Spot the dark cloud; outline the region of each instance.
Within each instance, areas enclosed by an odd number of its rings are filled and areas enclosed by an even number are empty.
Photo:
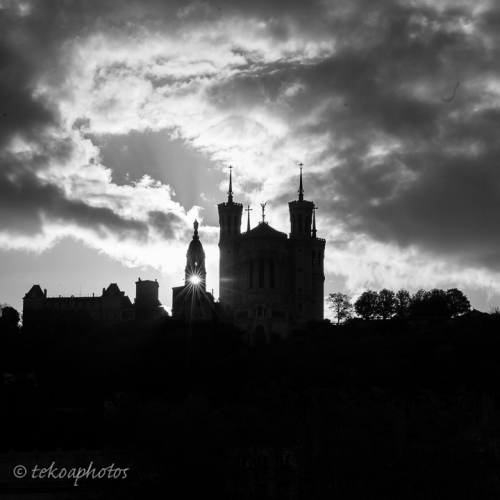
[[[37,174],[47,169],[54,162],[70,162],[75,146],[74,140],[65,131],[55,102],[50,101],[51,96],[39,91],[40,82],[61,88],[65,83],[65,61],[61,48],[65,42],[73,40],[79,36],[115,25],[123,27],[125,23],[119,14],[124,12],[118,2],[43,1],[28,3],[28,10],[23,11],[18,2],[11,2],[0,9],[0,230],[15,235],[31,236],[43,233],[43,225],[45,220],[71,224],[94,231],[100,238],[105,238],[111,233],[119,238],[147,239],[149,229],[146,223],[123,217],[111,209],[90,206],[85,200],[69,199],[61,187],[42,180]],[[13,153],[7,151],[12,139],[22,139],[34,153]],[[161,233],[169,237],[173,233],[166,227],[161,227]],[[88,120],[84,118],[75,124],[75,128],[88,124]],[[160,219],[161,213],[157,213],[156,219]]]
[[[30,44],[24,41],[24,29],[19,33],[14,33],[15,20],[8,9],[0,9],[0,62],[1,66],[0,75],[0,149],[15,135],[20,135],[29,140],[34,140],[41,127],[56,124],[56,119],[48,104],[42,100],[33,97],[34,86],[38,70],[29,57]]]
[[[172,239],[174,235],[173,230],[173,226],[184,226],[183,222],[176,214],[172,213],[167,213],[156,211],[150,211],[148,214],[148,220],[149,224],[153,227],[166,239]]]
[[[359,166],[354,175],[347,165],[334,170],[336,189],[341,195],[339,200],[330,204],[331,211],[353,231],[368,234],[377,240],[396,243],[402,247],[414,245],[439,254],[452,256],[469,265],[484,265],[500,270],[500,236],[493,229],[500,222],[500,172],[497,167],[500,150],[498,146],[477,155],[461,154],[454,158],[439,152],[425,157],[426,164],[422,164],[423,158],[399,158],[399,162],[409,165],[416,161],[419,165],[413,165],[414,170],[418,172],[418,176],[394,192],[397,185],[398,164],[377,166],[373,170]]]
[[[349,16],[341,18],[342,24],[332,21],[332,37],[341,36],[341,43],[334,54],[316,64],[262,65],[213,88],[219,106],[243,109],[258,101],[276,103],[284,86],[299,81],[304,88],[288,100],[286,109],[275,109],[284,114],[298,136],[328,136],[329,140],[323,152],[313,159],[318,162],[329,160],[333,168],[315,178],[308,174],[309,197],[323,200],[323,215],[331,221],[340,222],[348,232],[363,233],[378,241],[394,243],[403,248],[412,245],[471,266],[485,266],[496,270],[500,268],[500,238],[495,230],[500,216],[500,172],[498,168],[500,115],[497,108],[498,93],[487,90],[487,80],[500,81],[500,68],[494,63],[499,57],[498,6],[475,17],[468,8],[439,9],[414,3],[405,6],[395,2],[372,2],[365,12],[360,2],[352,4]],[[452,103],[443,103],[441,97],[449,92],[460,78],[461,84]],[[314,120],[304,118],[311,115],[310,110],[320,110]],[[374,146],[382,149],[375,157]]]
[[[324,138],[325,149],[309,160],[327,166],[327,171],[307,178],[308,196],[319,201],[324,219],[339,221],[347,231],[366,234],[374,239],[405,247],[417,246],[442,257],[450,256],[470,265],[481,265],[496,269],[500,266],[499,239],[495,232],[500,206],[498,169],[500,118],[496,86],[500,80],[500,7],[492,3],[479,13],[473,13],[474,4],[448,8],[426,3],[383,0],[364,1],[306,2],[293,0],[238,2],[228,0],[188,4],[183,1],[43,1],[33,3],[31,14],[20,17],[16,3],[0,11],[0,93],[0,148],[16,135],[41,144],[45,127],[58,125],[60,118],[51,104],[33,90],[41,74],[53,83],[64,80],[64,62],[60,49],[64,42],[93,33],[134,35],[142,29],[160,33],[169,26],[176,29],[232,16],[264,22],[269,43],[303,39],[307,42],[331,43],[334,50],[301,59],[300,52],[306,50],[299,44],[279,61],[265,63],[265,58],[235,44],[230,50],[243,55],[246,61],[232,77],[214,84],[206,93],[212,104],[224,110],[234,110],[233,122],[253,108],[262,105],[285,120],[298,140]],[[119,233],[145,234],[145,225],[124,219],[106,210],[67,200],[58,188],[40,183],[34,172],[45,164],[41,160],[37,166],[22,165],[20,173],[7,168],[0,173],[1,220],[4,227],[11,221],[28,232],[39,230],[41,213],[81,224],[107,227]],[[150,211],[149,223],[170,238],[175,216]],[[460,85],[452,102],[442,103],[458,81]],[[173,15],[180,9],[186,9],[182,22]],[[286,94],[286,89],[294,85],[301,86],[297,92]],[[63,156],[69,152],[56,148],[55,153]]]
[[[100,238],[106,238],[110,232],[122,238],[129,237],[136,239],[147,239],[148,228],[145,223],[126,219],[114,213],[111,209],[91,206],[82,201],[68,199],[62,190],[57,186],[41,181],[34,172],[15,162],[7,166],[5,162],[0,172],[0,231],[7,231],[11,234],[29,236],[43,233],[43,219],[66,223],[75,224],[83,228],[93,230]]]
[[[465,14],[462,10],[443,14],[440,18],[434,11],[420,11],[427,23],[434,22],[433,34],[417,33],[416,39],[409,36],[410,30],[402,21],[396,29],[388,25],[387,36],[365,56],[369,62],[361,64],[356,56],[342,63],[336,55],[328,63],[338,71],[324,70],[324,75],[331,75],[333,92],[341,92],[350,107],[344,111],[326,110],[318,127],[319,132],[331,127],[333,139],[349,142],[346,146],[332,142],[338,161],[336,168],[323,176],[320,183],[326,200],[328,190],[337,197],[329,206],[336,219],[342,221],[348,230],[366,234],[377,240],[395,243],[403,247],[414,245],[442,256],[449,256],[472,266],[483,265],[497,270],[500,266],[500,239],[492,229],[497,224],[500,211],[498,158],[499,150],[498,133],[500,116],[484,92],[476,93],[482,86],[481,75],[485,79],[492,76],[492,48],[480,42],[477,34],[468,38],[462,33],[450,33],[450,19]],[[466,76],[457,93],[456,101],[448,105],[438,101],[446,78],[455,62]],[[380,160],[366,159],[369,149],[379,138],[397,144],[395,151],[383,155]],[[404,85],[414,88],[436,86],[435,101],[431,99],[428,92],[408,92]],[[343,77],[350,74],[354,77],[349,87]],[[458,64],[450,54],[461,52]],[[381,47],[386,57],[381,57]]]

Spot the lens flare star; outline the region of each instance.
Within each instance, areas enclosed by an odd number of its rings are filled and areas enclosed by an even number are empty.
[[[194,285],[196,285],[200,284],[202,280],[201,279],[199,276],[195,275],[194,275],[189,278],[189,282]]]

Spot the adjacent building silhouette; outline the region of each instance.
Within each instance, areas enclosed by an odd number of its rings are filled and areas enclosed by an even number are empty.
[[[247,232],[241,232],[243,205],[233,200],[232,173],[230,169],[228,201],[218,204],[220,235],[219,242],[220,256],[219,279],[220,295],[219,302],[214,304],[212,294],[207,294],[205,288],[205,256],[198,234],[198,223],[195,221],[195,233],[187,253],[187,261],[184,286],[173,288],[173,316],[189,319],[211,319],[214,315],[241,328],[247,334],[247,341],[252,343],[260,339],[269,341],[272,333],[284,337],[308,321],[324,319],[324,266],[325,240],[317,237],[314,203],[305,199],[301,167],[299,181],[298,199],[289,202],[290,222],[290,235],[271,227],[265,219],[265,204],[262,204],[262,220],[252,229],[250,225],[250,207],[247,207]]]
[[[155,281],[149,280],[142,280],[139,277],[136,286],[136,297],[134,305],[135,313],[135,317],[138,319],[145,319],[157,316],[163,311],[158,297],[159,295],[159,284],[155,278]]]
[[[23,297],[23,324],[28,327],[32,325],[33,312],[44,310],[48,310],[53,311],[56,315],[63,314],[69,311],[85,311],[95,322],[105,325],[112,325],[127,320],[134,319],[134,307],[128,296],[126,296],[124,291],[121,291],[116,283],[111,283],[107,289],[103,287],[101,296],[81,296],[69,295],[48,296],[46,288],[42,291],[40,285],[33,285],[29,292]]]

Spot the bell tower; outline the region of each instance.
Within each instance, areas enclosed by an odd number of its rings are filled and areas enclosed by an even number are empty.
[[[324,318],[323,303],[324,283],[323,260],[325,244],[325,240],[317,237],[315,214],[316,207],[313,202],[304,199],[302,171],[303,164],[300,165],[298,200],[289,202],[290,222],[291,227],[289,245],[290,253],[289,257],[291,270],[291,297],[297,321],[305,321],[312,319],[318,320]]]
[[[185,278],[185,284],[191,283],[200,286],[205,292],[206,288],[206,278],[205,257],[205,253],[202,245],[199,239],[198,230],[199,225],[196,219],[194,222],[194,232],[191,243],[190,243],[186,257]]]
[[[238,258],[239,246],[239,239],[241,232],[241,225],[243,204],[233,202],[232,179],[232,166],[230,166],[229,189],[227,202],[218,204],[220,234],[219,241],[220,258],[219,267],[219,294],[223,317],[229,318],[232,316],[234,308],[240,299]]]
[[[316,220],[316,211],[318,208],[314,205],[313,210],[312,248],[312,285],[313,301],[312,310],[314,319],[320,320],[324,319],[324,283],[325,279],[324,270],[324,260],[326,241],[325,239],[317,237]]]
[[[289,202],[290,222],[291,226],[290,239],[311,239],[311,233],[312,215],[314,206],[313,202],[304,200],[304,194],[302,174],[302,164],[300,164],[300,177],[298,195],[299,193],[299,199]]]

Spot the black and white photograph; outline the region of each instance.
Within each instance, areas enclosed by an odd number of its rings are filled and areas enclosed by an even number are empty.
[[[0,497],[10,500],[491,500],[500,497],[500,1],[489,0],[0,0],[0,409]]]

